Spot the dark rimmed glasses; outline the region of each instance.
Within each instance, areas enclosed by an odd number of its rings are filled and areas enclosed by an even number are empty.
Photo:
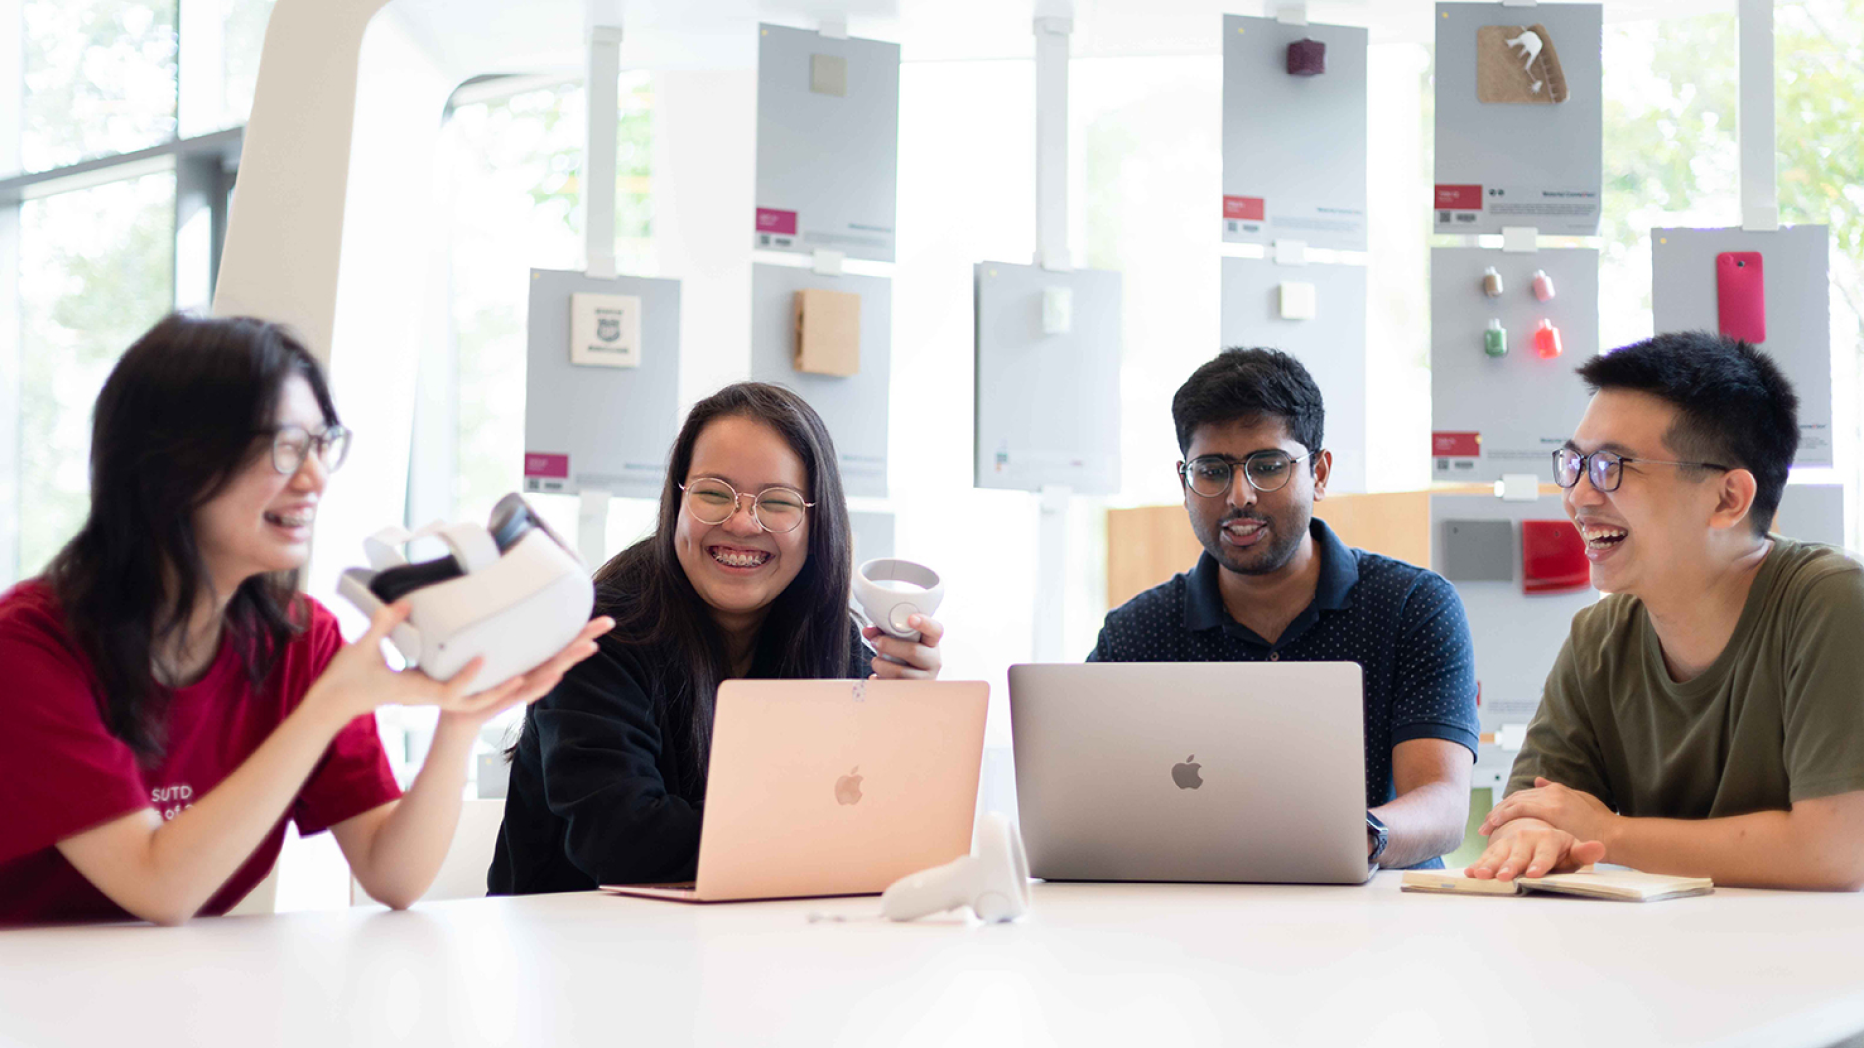
[[[288,476],[296,474],[302,467],[306,457],[314,451],[325,472],[335,472],[347,458],[352,438],[351,432],[341,425],[330,426],[321,433],[313,434],[302,426],[288,425],[272,431],[271,462],[278,473]]]
[[[1297,457],[1279,449],[1268,449],[1253,453],[1241,460],[1219,455],[1206,455],[1177,465],[1181,479],[1195,493],[1203,497],[1220,497],[1229,492],[1233,483],[1236,467],[1241,466],[1246,480],[1258,492],[1269,493],[1283,488],[1292,476],[1294,465],[1314,457],[1314,451]]]
[[[1571,448],[1561,448],[1552,453],[1554,480],[1562,488],[1574,488],[1584,472],[1594,488],[1605,494],[1617,490],[1622,482],[1624,463],[1655,464],[1731,471],[1734,467],[1705,462],[1662,460],[1626,456],[1603,450],[1582,454]]]
[[[727,482],[716,478],[698,478],[679,486],[684,493],[687,511],[699,522],[709,525],[723,524],[735,513],[742,498],[752,497],[752,518],[765,532],[788,533],[799,527],[805,518],[807,509],[815,506],[795,489],[780,485],[765,487],[753,496],[749,493],[741,494]]]

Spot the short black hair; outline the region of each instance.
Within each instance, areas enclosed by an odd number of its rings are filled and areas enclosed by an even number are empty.
[[[1797,417],[1798,396],[1770,356],[1746,342],[1703,330],[1662,334],[1594,358],[1576,370],[1594,393],[1610,389],[1626,389],[1653,395],[1677,407],[1679,416],[1663,439],[1677,458],[1748,469],[1758,482],[1751,515],[1757,533],[1764,534],[1773,522],[1800,439]]]
[[[1198,368],[1174,394],[1172,412],[1181,453],[1186,455],[1195,430],[1202,425],[1217,425],[1272,416],[1281,420],[1292,438],[1313,453],[1323,449],[1324,407],[1321,393],[1308,370],[1294,357],[1276,349],[1231,347]],[[1317,457],[1309,463],[1317,469]]]

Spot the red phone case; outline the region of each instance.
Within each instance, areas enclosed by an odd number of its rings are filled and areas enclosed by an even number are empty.
[[[1586,556],[1586,544],[1579,531],[1567,521],[1528,520],[1522,522],[1523,556],[1523,590],[1529,594],[1558,593],[1580,590],[1590,585],[1590,563]]]
[[[1717,255],[1716,260],[1719,329],[1721,334],[1756,344],[1764,343],[1766,336],[1763,267],[1761,252],[1725,252]]]

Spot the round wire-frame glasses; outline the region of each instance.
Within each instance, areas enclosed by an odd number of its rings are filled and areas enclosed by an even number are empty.
[[[751,516],[764,531],[775,533],[788,533],[800,526],[808,510],[816,504],[807,500],[799,490],[783,485],[768,486],[755,493],[740,493],[726,481],[717,478],[701,477],[680,485],[688,513],[701,524],[714,525],[725,523],[734,514],[743,498],[752,497]]]
[[[1230,491],[1237,466],[1241,466],[1246,480],[1257,492],[1270,493],[1286,486],[1293,474],[1294,465],[1312,458],[1315,452],[1308,452],[1299,457],[1278,449],[1267,449],[1250,454],[1241,461],[1218,455],[1207,455],[1179,464],[1177,470],[1182,480],[1194,493],[1207,498],[1221,497]]]

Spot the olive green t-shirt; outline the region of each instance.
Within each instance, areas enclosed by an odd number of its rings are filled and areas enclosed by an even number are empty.
[[[1793,802],[1864,789],[1864,568],[1836,548],[1770,536],[1774,544],[1755,577],[1738,623],[1726,648],[1704,673],[1685,683],[1674,682],[1663,661],[1659,641],[1640,600],[1624,594],[1609,596],[1575,616],[1511,774],[1507,792],[1530,788],[1536,775],[1592,794],[1620,814],[1636,817],[1706,818],[1790,808]]]

